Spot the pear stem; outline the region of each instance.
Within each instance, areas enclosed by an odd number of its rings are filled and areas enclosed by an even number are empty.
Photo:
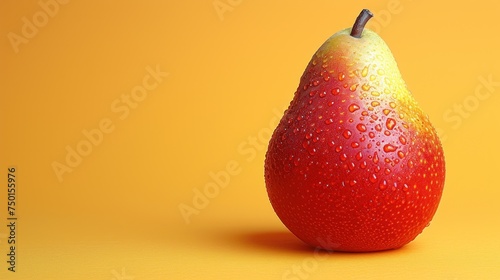
[[[354,24],[350,34],[353,37],[357,38],[361,38],[361,35],[365,26],[369,19],[373,17],[373,13],[367,9],[363,9],[357,18]]]

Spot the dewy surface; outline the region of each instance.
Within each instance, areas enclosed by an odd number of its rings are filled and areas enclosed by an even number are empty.
[[[413,240],[430,221],[437,208],[444,183],[444,157],[439,139],[427,116],[422,112],[403,81],[391,52],[379,36],[366,29],[361,38],[352,38],[347,29],[334,35],[325,42],[312,58],[303,75],[293,100],[271,140],[266,160],[266,179],[269,195],[275,211],[288,228],[300,238],[310,244],[321,247],[317,239],[329,240],[338,246],[330,249],[361,251],[397,248]]]

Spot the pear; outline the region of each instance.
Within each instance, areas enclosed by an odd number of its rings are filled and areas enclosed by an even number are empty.
[[[309,245],[329,250],[357,252],[376,251],[399,248],[410,242],[428,226],[437,209],[443,191],[445,176],[445,165],[443,149],[436,131],[411,94],[403,80],[395,60],[387,45],[376,33],[364,28],[372,13],[365,8],[357,18],[353,27],[340,31],[326,40],[313,56],[302,76],[292,101],[271,137],[265,159],[265,181],[268,195],[274,211],[287,228],[300,239]]]

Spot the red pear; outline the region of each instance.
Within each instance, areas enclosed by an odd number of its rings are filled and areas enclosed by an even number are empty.
[[[413,240],[428,226],[437,209],[443,191],[445,176],[444,153],[436,131],[411,94],[402,78],[391,52],[379,35],[363,27],[373,14],[364,9],[352,27],[332,35],[316,52],[302,75],[299,86],[289,106],[271,138],[265,160],[265,181],[270,201],[277,215],[288,229],[299,238],[310,245],[330,250],[358,252],[376,251],[399,248]]]

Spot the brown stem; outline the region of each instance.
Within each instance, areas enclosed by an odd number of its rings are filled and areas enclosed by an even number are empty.
[[[360,38],[363,30],[366,24],[371,17],[373,17],[373,13],[371,12],[367,9],[363,9],[357,18],[354,24],[350,34],[351,36],[356,38]]]

